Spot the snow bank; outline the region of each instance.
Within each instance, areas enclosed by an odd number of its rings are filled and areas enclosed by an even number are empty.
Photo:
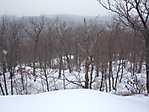
[[[86,90],[80,89],[82,90],[67,90],[61,91],[63,90],[51,92],[35,95],[14,96],[0,96],[0,112],[149,112],[149,97],[141,96],[131,96],[127,97],[121,96],[117,96],[92,90]]]

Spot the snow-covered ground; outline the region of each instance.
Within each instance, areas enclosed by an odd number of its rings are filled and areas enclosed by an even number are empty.
[[[47,80],[46,82],[45,71],[40,67],[39,66],[37,62],[37,66],[35,71],[36,73],[35,77],[33,74],[33,68],[29,65],[19,65],[15,67],[13,79],[12,78],[13,86],[13,95],[34,94],[42,93],[48,91],[47,88],[47,84],[49,87],[49,91],[51,91],[66,89],[82,89],[85,84],[85,68],[84,64],[81,65],[79,70],[76,70],[75,66],[70,74],[69,69],[63,69],[61,72],[61,77],[59,77],[59,69],[57,68],[48,68],[47,66],[46,72],[47,76]],[[108,69],[104,74],[104,80],[102,84],[102,73],[100,68],[99,70],[99,75],[97,78],[97,73],[95,65],[94,68],[92,75],[92,89],[94,90],[98,90],[110,92],[114,94],[124,95],[145,94],[146,94],[146,86],[145,88],[146,82],[146,77],[145,66],[143,63],[141,73],[137,73],[136,69],[133,74],[132,70],[133,64],[128,61],[126,59],[125,66],[118,61],[113,61],[112,66],[112,72],[114,80],[113,80],[111,76],[111,82],[112,84],[116,83],[116,78],[118,74],[118,78],[117,82],[115,90],[112,85],[112,90],[108,91],[109,86]],[[8,72],[6,73],[5,74],[7,87],[9,95],[11,94],[11,84],[10,73]],[[5,92],[4,78],[3,75],[0,75],[0,81]],[[90,77],[91,72],[90,72],[92,67],[90,65],[90,69],[88,73]],[[2,91],[0,89],[0,95],[2,95]],[[89,82],[91,82],[90,79]]]
[[[143,96],[131,96],[127,97],[125,96],[118,96],[93,90],[77,89],[79,90],[74,89],[72,90],[62,90],[34,95],[14,96],[0,96],[0,112],[149,112],[149,97]]]

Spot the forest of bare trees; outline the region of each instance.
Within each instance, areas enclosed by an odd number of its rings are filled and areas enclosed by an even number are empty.
[[[149,0],[11,0],[2,0],[0,3],[0,112],[71,112],[134,112],[149,112]]]
[[[34,83],[39,78],[45,82],[43,86],[47,86],[45,91],[51,91],[49,78],[50,76],[48,70],[58,70],[58,76],[52,77],[54,81],[55,80],[63,80],[63,89],[66,89],[66,82],[73,84],[80,88],[86,88],[95,89],[94,84],[98,79],[98,83],[96,83],[96,89],[109,92],[117,89],[117,85],[122,81],[124,74],[125,67],[129,69],[128,70],[131,74],[133,81],[131,82],[136,89],[138,91],[133,93],[140,93],[145,87],[145,85],[139,86],[136,73],[140,73],[144,70],[143,66],[145,65],[145,42],[142,33],[135,31],[135,30],[125,26],[122,22],[114,19],[110,22],[102,23],[95,21],[91,21],[84,19],[82,20],[82,24],[74,25],[60,19],[61,18],[51,19],[43,16],[37,17],[18,17],[2,16],[0,19],[0,90],[1,94],[5,95],[12,94],[28,94],[26,84],[26,77],[23,72],[24,67],[28,66],[32,68],[32,71],[29,75],[33,76]],[[83,79],[77,78],[79,80],[70,80],[65,74],[64,70],[69,70],[71,76],[75,70],[79,75],[83,66]],[[26,90],[25,93],[16,93],[16,78],[19,74],[20,86],[19,91],[23,91]],[[42,74],[38,71],[41,70]]]
[[[126,26],[131,28],[136,32],[140,32],[142,35],[143,40],[144,38],[145,44],[145,50],[144,48],[145,53],[146,71],[146,83],[147,93],[149,93],[149,1],[147,0],[98,0],[98,1],[105,9],[109,10],[115,14],[117,14],[119,18],[120,21]]]

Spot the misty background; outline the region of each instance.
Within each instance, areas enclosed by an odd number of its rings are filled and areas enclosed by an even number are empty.
[[[31,16],[48,15],[63,15],[63,14],[67,15],[71,15],[88,16],[92,16],[107,15],[107,11],[103,8],[101,7],[97,1],[98,0],[0,0],[0,15],[9,15],[26,16]]]

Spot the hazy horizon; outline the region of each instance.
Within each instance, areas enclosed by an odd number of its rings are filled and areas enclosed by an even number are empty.
[[[107,11],[103,8],[101,7],[97,1],[97,0],[61,0],[62,1],[56,0],[10,0],[6,0],[4,1],[0,0],[0,15],[8,15],[25,16],[31,16],[48,15],[70,15],[87,16],[95,16],[100,15],[102,16],[107,15]]]

